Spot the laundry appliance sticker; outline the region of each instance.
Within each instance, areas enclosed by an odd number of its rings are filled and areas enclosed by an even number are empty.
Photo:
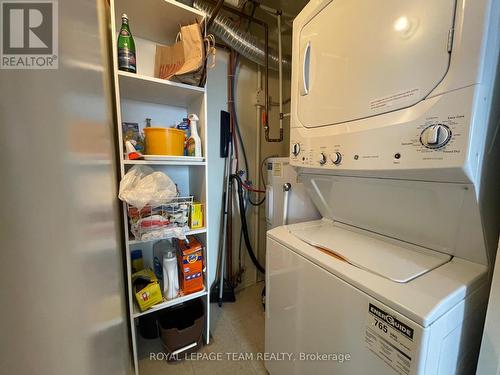
[[[392,107],[400,104],[405,102],[412,101],[416,100],[420,93],[420,90],[417,88],[413,88],[390,95],[381,98],[375,99],[369,102],[369,106],[371,110],[377,110],[387,108],[388,110]]]
[[[383,361],[400,375],[410,375],[414,360],[414,329],[393,315],[370,303],[366,317],[365,338],[365,343],[368,349]]]
[[[273,171],[273,176],[275,177],[282,178],[282,163],[280,162],[273,162],[273,167],[272,165]]]

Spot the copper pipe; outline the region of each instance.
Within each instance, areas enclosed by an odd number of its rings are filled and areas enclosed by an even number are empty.
[[[270,138],[269,135],[270,131],[269,122],[269,28],[267,23],[258,19],[230,6],[223,4],[221,7],[222,9],[239,16],[259,25],[264,28],[265,40],[265,95],[264,118],[263,125],[265,132],[265,138],[267,142],[279,142],[283,141],[283,130],[284,129],[280,128],[280,134],[279,138]],[[204,0],[214,5],[220,4],[214,0]]]
[[[208,30],[212,24],[224,3],[224,0],[219,0],[216,5],[208,21],[207,20],[206,29]]]
[[[279,36],[279,69],[280,101],[280,120],[279,118],[280,126],[280,132],[278,138],[270,138],[269,134],[270,132],[269,122],[268,118],[269,98],[267,90],[268,88],[268,63],[269,53],[267,44],[268,42],[266,34],[266,95],[266,114],[264,127],[265,137],[266,142],[274,143],[275,142],[282,142],[284,137],[283,124],[282,102],[282,86],[282,71],[281,40],[281,34]],[[280,23],[280,18],[281,14],[278,10],[278,32],[281,33]]]

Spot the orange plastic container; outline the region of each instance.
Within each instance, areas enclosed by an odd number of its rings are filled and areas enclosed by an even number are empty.
[[[145,150],[147,155],[160,155],[183,156],[184,152],[185,132],[182,130],[171,128],[153,127],[144,128],[145,136]]]
[[[177,254],[180,273],[180,286],[183,293],[188,294],[203,290],[204,287],[203,282],[203,248],[199,241],[193,236],[187,236],[188,243],[182,240],[176,240]]]

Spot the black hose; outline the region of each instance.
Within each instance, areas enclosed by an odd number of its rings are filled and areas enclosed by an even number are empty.
[[[248,199],[249,203],[253,206],[258,206],[262,205],[265,201],[266,198],[264,196],[261,201],[255,202],[253,202],[250,198],[249,196]]]
[[[232,174],[230,177],[231,180],[236,180],[237,184],[238,198],[240,217],[245,243],[247,250],[252,262],[255,266],[261,273],[265,273],[265,269],[259,262],[256,257],[250,242],[246,217],[244,209],[243,191],[241,178],[237,174]]]

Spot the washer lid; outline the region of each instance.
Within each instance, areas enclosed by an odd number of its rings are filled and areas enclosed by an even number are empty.
[[[398,283],[406,283],[450,261],[451,256],[415,246],[364,231],[338,223],[325,220],[319,222],[314,222],[309,225],[292,227],[291,233],[303,241],[311,245],[330,252],[345,261],[357,267],[373,273]]]
[[[368,117],[411,106],[425,98],[440,82],[446,74],[449,66],[451,41],[455,10],[455,0],[384,0],[378,1],[356,0],[336,0],[331,2],[305,23],[300,30],[298,54],[294,56],[294,66],[298,73],[297,116],[304,127],[315,127],[345,122]]]

